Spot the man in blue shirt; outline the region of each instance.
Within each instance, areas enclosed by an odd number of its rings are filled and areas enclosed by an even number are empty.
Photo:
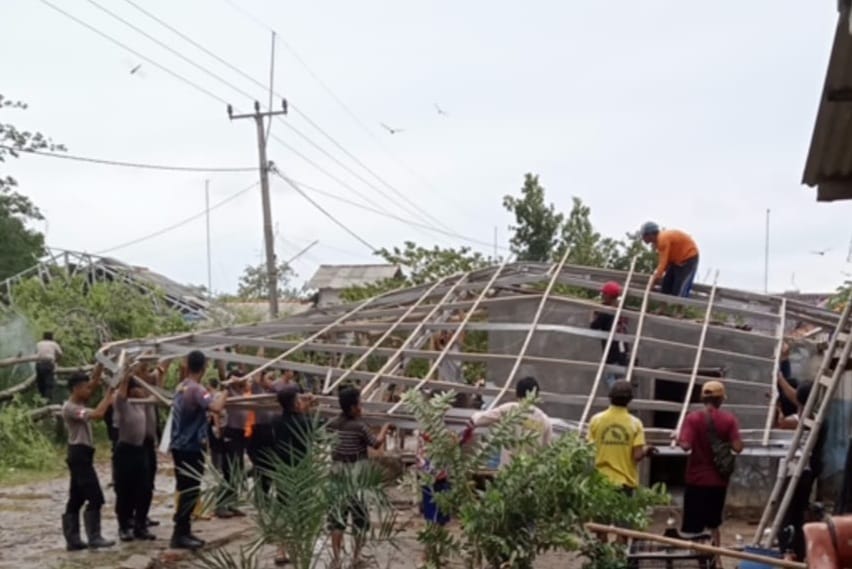
[[[174,462],[178,497],[174,520],[174,530],[170,546],[177,549],[198,549],[205,544],[191,533],[191,518],[200,494],[200,480],[204,470],[204,459],[203,452],[207,437],[207,411],[217,413],[223,409],[226,400],[223,392],[214,398],[208,390],[200,384],[208,367],[205,355],[199,351],[191,351],[187,357],[187,377],[177,386],[173,403],[173,415],[170,448]]]

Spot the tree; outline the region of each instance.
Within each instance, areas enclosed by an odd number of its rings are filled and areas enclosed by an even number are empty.
[[[44,234],[27,227],[28,222],[44,220],[42,214],[29,198],[14,190],[18,181],[10,175],[0,175],[0,243],[4,243],[0,251],[0,279],[6,278],[27,269],[36,263],[44,253]],[[56,144],[49,138],[38,132],[20,131],[13,124],[0,122],[0,162],[6,162],[6,156],[18,158],[21,152],[37,150],[64,150],[64,146]],[[11,101],[0,94],[0,109],[26,109],[27,105],[19,101]]]
[[[509,227],[514,233],[510,241],[511,251],[517,255],[518,261],[546,261],[550,259],[559,242],[559,232],[565,217],[556,211],[554,205],[545,203],[545,189],[539,183],[538,176],[528,173],[525,177],[524,184],[521,190],[522,198],[506,195],[503,199],[503,206],[515,216],[516,225]]]
[[[383,248],[374,253],[386,262],[401,267],[404,277],[389,279],[367,285],[351,287],[342,292],[342,298],[350,302],[371,297],[397,288],[414,286],[435,281],[444,277],[483,268],[493,264],[494,260],[472,250],[468,247],[452,248],[443,248],[435,246],[430,249],[416,245],[413,241],[405,241],[402,248],[394,247],[390,250]]]
[[[265,263],[254,266],[247,266],[239,280],[237,297],[244,300],[262,300],[267,298],[269,293],[268,276]],[[297,275],[286,262],[282,262],[277,268],[278,284],[278,298],[293,298],[299,296],[299,291],[294,287],[290,286],[292,279]]]

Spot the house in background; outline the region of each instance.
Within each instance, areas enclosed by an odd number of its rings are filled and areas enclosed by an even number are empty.
[[[321,265],[311,279],[307,282],[307,287],[315,291],[315,305],[319,307],[330,306],[343,303],[340,297],[343,290],[355,286],[362,286],[376,283],[387,279],[402,278],[403,274],[399,266],[389,264],[366,264],[362,265]]]

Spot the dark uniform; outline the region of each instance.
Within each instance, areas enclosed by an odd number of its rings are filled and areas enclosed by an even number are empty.
[[[204,462],[203,449],[208,435],[207,411],[213,399],[210,393],[194,379],[185,379],[178,385],[173,402],[172,427],[170,448],[174,463],[178,497],[174,520],[173,547],[190,548],[201,547],[204,542],[191,534],[191,518],[198,501],[200,492],[200,479],[204,471]]]
[[[147,519],[152,499],[152,487],[150,481],[150,460],[144,444],[147,430],[147,414],[145,406],[132,404],[119,392],[113,406],[115,424],[118,430],[113,462],[116,498],[115,507],[121,541],[129,541],[135,539],[153,539],[154,537],[147,529]]]

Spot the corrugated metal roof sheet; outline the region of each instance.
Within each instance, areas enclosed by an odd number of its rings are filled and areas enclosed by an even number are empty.
[[[308,283],[309,288],[316,289],[342,289],[353,286],[360,286],[377,282],[383,280],[401,276],[401,271],[398,266],[387,264],[379,265],[321,265]]]
[[[844,0],[840,5],[835,37],[826,75],[826,79],[802,182],[810,186],[817,186],[817,198],[820,202],[852,198],[852,41],[849,2]]]

